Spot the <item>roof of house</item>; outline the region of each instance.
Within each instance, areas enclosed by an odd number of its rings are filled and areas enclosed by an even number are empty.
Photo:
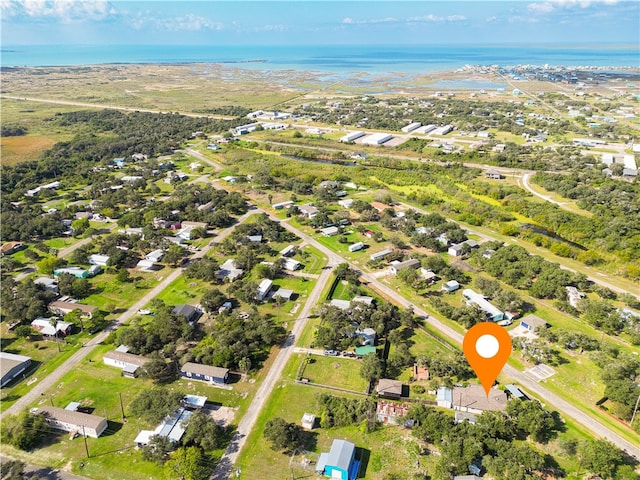
[[[73,425],[82,426],[97,430],[107,420],[104,418],[96,415],[88,414],[76,411],[66,410],[58,407],[42,406],[37,409],[36,413],[44,415],[48,418]]]
[[[393,266],[397,272],[398,271],[401,270],[405,268],[418,268],[416,267],[420,265],[420,260],[416,259],[410,259],[405,261],[397,263]]]
[[[52,336],[59,332],[64,332],[68,330],[73,324],[68,322],[58,321],[57,320],[55,328],[50,322],[50,319],[46,318],[36,318],[31,323],[31,327],[38,331],[42,334]]]
[[[5,242],[7,243],[3,243],[0,247],[0,252],[3,254],[10,252],[16,248],[22,245],[22,242]]]
[[[62,301],[55,301],[48,304],[49,308],[57,308],[63,310],[67,310],[72,311],[78,309],[84,313],[91,313],[97,311],[98,307],[90,305],[86,305],[77,303]]]
[[[523,322],[531,326],[538,327],[544,327],[547,323],[545,320],[532,314],[527,315],[521,319],[521,323]]]
[[[389,208],[390,209],[394,209],[391,206],[380,202],[374,201],[375,202],[371,202],[371,206],[375,209],[379,211],[382,211]]]
[[[333,299],[330,301],[330,305],[334,307],[338,308],[342,310],[346,310],[346,309],[350,308],[350,301],[346,300],[338,299]]]
[[[402,396],[402,382],[397,380],[389,379],[380,379],[376,388],[377,393],[381,395],[395,395]]]
[[[279,296],[285,299],[290,299],[294,293],[294,291],[289,289],[285,289],[279,288],[274,295],[274,297],[278,297]]]
[[[194,306],[186,304],[182,304],[175,306],[173,310],[173,314],[178,315],[182,315],[188,319],[189,319],[198,313],[198,310]]]
[[[454,415],[454,419],[456,423],[460,423],[466,420],[470,423],[476,424],[477,418],[476,414],[471,413],[467,412],[456,411]]]
[[[103,358],[110,359],[130,364],[139,366],[143,366],[148,363],[151,359],[145,357],[133,354],[115,350],[113,350],[106,353]]]
[[[26,356],[18,355],[6,352],[0,352],[0,376],[4,377],[7,373],[15,367],[31,360],[31,358]]]
[[[229,369],[225,368],[199,364],[191,362],[187,362],[182,366],[181,371],[187,373],[192,373],[200,375],[204,375],[217,378],[223,378],[229,373]]]
[[[455,406],[470,408],[481,410],[504,411],[507,403],[507,397],[505,392],[492,387],[487,396],[482,385],[469,385],[465,388],[459,387],[453,387],[453,402]]]
[[[437,393],[437,400],[438,402],[443,401],[448,402],[452,402],[452,389],[443,386],[438,388]]]
[[[327,458],[326,465],[336,467],[348,472],[355,450],[355,446],[353,443],[343,440],[336,439],[333,442]]]

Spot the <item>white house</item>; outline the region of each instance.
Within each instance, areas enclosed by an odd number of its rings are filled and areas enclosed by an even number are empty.
[[[460,284],[455,280],[452,280],[445,282],[442,287],[442,291],[443,290],[450,293],[459,289],[460,288]]]
[[[290,271],[294,271],[300,268],[301,264],[300,262],[294,259],[290,258],[286,258],[282,267],[286,270]]]
[[[365,246],[366,245],[362,242],[357,242],[357,243],[350,245],[348,248],[350,252],[355,252],[360,250],[364,248]]]
[[[107,365],[119,368],[123,371],[123,376],[131,378],[136,377],[136,373],[139,368],[144,366],[151,360],[145,357],[129,353],[128,352],[128,347],[121,346],[116,349],[108,352],[103,357],[103,362]]]
[[[162,259],[164,254],[163,250],[159,249],[157,249],[145,255],[145,260],[147,260],[151,262],[158,262]]]
[[[370,258],[372,261],[376,261],[384,259],[387,255],[391,254],[394,251],[391,249],[386,249],[381,251],[370,255]]]
[[[420,261],[417,259],[410,259],[405,261],[396,263],[391,265],[390,269],[392,274],[396,275],[400,271],[407,268],[417,269],[420,265]]]
[[[273,285],[273,284],[272,280],[268,279],[263,279],[260,283],[257,290],[257,299],[261,301],[265,299],[271,289]]]
[[[466,301],[467,305],[475,305],[477,306],[486,313],[488,318],[493,321],[496,322],[504,319],[504,313],[499,309],[486,300],[483,295],[474,291],[470,289],[464,289],[462,294]]]
[[[89,264],[92,265],[96,265],[104,267],[107,266],[110,257],[106,255],[102,255],[94,254],[88,257]]]
[[[393,138],[392,134],[380,133],[375,133],[362,140],[362,144],[376,146],[381,145]]]
[[[53,428],[69,432],[72,432],[94,438],[98,438],[104,431],[107,427],[107,421],[105,418],[76,411],[68,410],[57,407],[47,406],[43,406],[32,410],[32,413],[44,416],[46,422]]]
[[[320,230],[321,234],[326,237],[336,236],[339,232],[339,231],[338,227],[334,226],[330,227],[324,228]]]

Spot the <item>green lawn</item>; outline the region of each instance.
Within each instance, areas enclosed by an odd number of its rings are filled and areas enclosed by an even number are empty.
[[[158,283],[158,277],[166,274],[167,268],[161,272],[151,273],[132,271],[131,275],[132,281],[124,283],[119,282],[115,279],[116,275],[108,273],[102,273],[91,279],[94,291],[91,295],[82,300],[82,302],[90,305],[94,305],[104,310],[106,306],[114,306],[119,309],[127,309]]]
[[[304,245],[301,250],[307,254],[296,253],[293,258],[299,261],[304,265],[303,272],[313,274],[320,274],[328,259],[316,248],[310,245]]]
[[[310,382],[323,385],[327,385],[364,393],[367,387],[367,382],[360,375],[360,371],[361,361],[350,358],[309,355],[309,360],[302,373],[303,377],[308,378]]]
[[[168,305],[189,304],[194,305],[199,302],[203,294],[213,286],[201,280],[186,278],[183,274],[167,286],[157,297],[162,300]]]

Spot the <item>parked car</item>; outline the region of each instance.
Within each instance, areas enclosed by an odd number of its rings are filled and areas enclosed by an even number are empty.
[[[324,355],[331,356],[338,356],[339,354],[340,353],[334,350],[325,350],[324,353]]]

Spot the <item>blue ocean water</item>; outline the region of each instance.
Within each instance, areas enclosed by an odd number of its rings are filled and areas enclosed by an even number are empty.
[[[376,46],[372,45],[272,46],[135,45],[13,46],[4,45],[1,52],[0,66],[55,66],[88,65],[116,63],[223,63],[245,68],[264,70],[308,70],[326,72],[367,72],[371,73],[394,72],[411,72],[451,70],[467,65],[508,65],[525,64],[542,65],[636,67],[640,66],[640,54],[637,46],[593,45],[550,46],[544,45],[520,46],[466,46],[460,45]]]

